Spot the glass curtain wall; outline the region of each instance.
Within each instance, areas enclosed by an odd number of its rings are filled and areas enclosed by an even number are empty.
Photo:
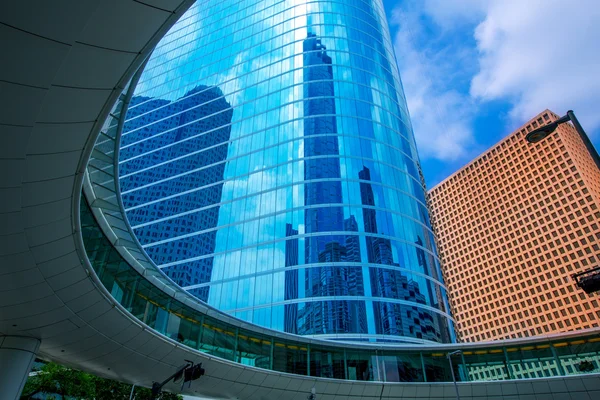
[[[119,161],[121,191],[128,218],[145,251],[173,281],[198,298],[243,320],[290,333],[342,340],[418,341],[449,342],[455,339],[430,225],[416,149],[381,0],[308,1],[208,0],[195,4],[158,44],[138,82],[124,124]]]

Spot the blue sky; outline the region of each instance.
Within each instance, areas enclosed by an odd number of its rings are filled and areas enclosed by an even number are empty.
[[[547,108],[563,116],[568,109],[573,109],[596,147],[600,147],[600,6],[597,0],[383,0],[388,18],[427,185],[431,188],[538,113]]]

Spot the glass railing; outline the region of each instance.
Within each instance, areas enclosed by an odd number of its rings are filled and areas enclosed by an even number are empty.
[[[193,307],[171,296],[136,271],[104,234],[84,196],[81,197],[81,231],[88,258],[99,279],[115,300],[136,318],[156,331],[192,349],[238,363],[274,371],[317,377],[364,381],[407,382],[443,382],[452,380],[447,353],[458,350],[462,352],[449,359],[458,381],[482,381],[547,377],[600,372],[600,329],[534,338],[470,344],[420,345],[396,345],[340,343],[306,338],[272,331],[248,324],[205,306]]]

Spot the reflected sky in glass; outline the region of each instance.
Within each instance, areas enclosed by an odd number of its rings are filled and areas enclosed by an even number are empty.
[[[292,333],[337,339],[454,341],[446,296],[427,212],[417,153],[381,1],[204,1],[193,6],[159,43],[140,77],[125,120],[120,153],[120,183],[128,218],[146,252],[175,282],[203,301],[251,322]]]

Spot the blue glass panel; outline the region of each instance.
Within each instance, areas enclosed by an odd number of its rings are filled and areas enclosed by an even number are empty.
[[[297,334],[363,337],[393,340],[453,341],[452,325],[430,225],[415,144],[381,0],[299,2],[290,0],[234,2],[207,0],[194,5],[156,47],[139,79],[124,122],[120,156],[120,184],[129,221],[147,253],[171,279],[201,300],[251,322]],[[314,354],[312,375],[333,376],[349,375],[354,379],[374,379],[370,358],[359,355],[342,370],[340,365],[331,370],[324,367],[325,356]],[[273,368],[293,371],[299,356],[285,346],[280,348],[286,364]],[[243,354],[262,353],[249,342]],[[389,374],[401,374],[402,366],[395,365]],[[172,331],[177,323],[165,322]],[[241,359],[258,360],[240,354]]]

